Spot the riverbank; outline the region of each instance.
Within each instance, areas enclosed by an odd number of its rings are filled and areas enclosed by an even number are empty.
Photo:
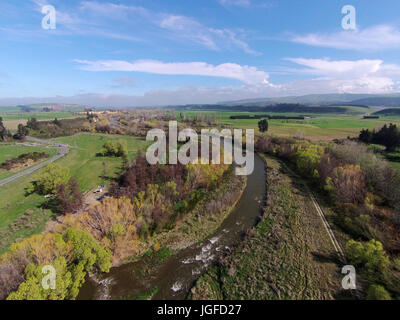
[[[291,175],[280,161],[268,156],[263,156],[267,166],[267,184],[268,188],[267,199],[263,217],[256,227],[251,230],[244,241],[229,255],[222,259],[221,263],[199,278],[192,290],[190,297],[195,300],[208,299],[213,300],[220,299],[233,300],[237,299],[278,300],[284,299],[297,300],[327,300],[337,298],[341,293],[341,275],[336,255],[322,222],[299,178]]]
[[[174,252],[178,252],[204,240],[204,239],[213,234],[235,207],[237,202],[241,197],[246,185],[247,180],[245,176],[236,176],[233,169],[228,169],[230,170],[218,187],[210,194],[206,198],[201,200],[192,211],[184,216],[181,220],[177,222],[173,229],[164,231],[154,236],[146,241],[141,242],[138,254],[128,260],[128,262],[133,261],[137,261],[144,254],[156,247],[166,248]]]
[[[81,289],[78,299],[135,299],[146,296],[148,292],[152,292],[151,296],[155,295],[164,294],[171,291],[172,284],[166,283],[176,271],[177,276],[183,276],[186,272],[177,272],[177,267],[171,267],[172,271],[165,270],[172,264],[177,263],[181,265],[181,255],[187,251],[192,252],[193,247],[202,246],[206,239],[215,233],[230,215],[246,188],[247,177],[235,176],[234,170],[230,169],[223,178],[215,190],[199,202],[194,209],[177,222],[173,228],[154,235],[150,239],[141,242],[137,253],[119,265],[112,268],[108,274],[102,274],[91,276]],[[188,290],[192,285],[191,281],[188,285]],[[189,275],[192,276],[192,270]]]

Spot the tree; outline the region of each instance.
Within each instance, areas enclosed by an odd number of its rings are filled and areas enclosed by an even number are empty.
[[[365,199],[367,192],[367,187],[364,174],[359,165],[344,165],[333,169],[332,176],[326,179],[326,184],[325,189],[333,194],[335,199],[340,203],[363,203]]]
[[[86,271],[93,271],[108,272],[111,267],[111,251],[103,247],[89,234],[84,231],[76,230],[70,228],[61,234],[57,233],[48,233],[44,235],[36,235],[21,242],[16,244],[11,248],[11,252],[6,258],[23,253],[28,261],[24,270],[23,276],[24,280],[19,286],[17,290],[13,292],[8,296],[7,300],[54,300],[75,299],[85,279]],[[44,265],[50,265],[56,269],[56,281],[54,290],[47,290],[43,288],[42,281],[46,273],[42,273]]]
[[[63,126],[62,125],[61,121],[59,121],[56,117],[53,122],[53,124],[54,124],[59,127]]]
[[[296,165],[299,170],[303,175],[308,176],[315,177],[316,168],[320,161],[321,157],[323,154],[323,148],[317,145],[311,145],[299,148],[296,154]]]
[[[366,300],[391,300],[391,297],[389,293],[383,286],[373,284],[368,288]]]
[[[128,153],[128,151],[127,142],[124,140],[120,140],[115,142],[111,141],[107,141],[103,146],[99,153],[102,156],[110,156],[123,157],[127,157]]]
[[[72,178],[65,184],[61,184],[58,186],[57,197],[58,202],[64,213],[73,213],[81,207],[83,203],[83,196],[80,190],[77,181]]]
[[[374,132],[369,131],[369,129],[362,129],[359,135],[359,140],[365,143],[371,143]]]
[[[16,135],[13,137],[15,138],[23,140],[29,133],[29,129],[22,124],[19,124],[18,126],[18,130]]]
[[[57,189],[59,185],[67,183],[70,178],[70,173],[69,168],[56,164],[52,163],[47,165],[38,180],[34,183],[36,191],[41,194],[47,194],[51,193],[53,194],[57,193]]]
[[[258,122],[259,131],[263,133],[268,131],[268,121],[265,119],[263,119]]]
[[[36,118],[32,117],[34,118],[29,119],[27,122],[27,123],[26,127],[33,130],[39,130],[39,124]]]
[[[5,141],[7,136],[9,135],[9,132],[6,128],[3,123],[3,119],[4,118],[0,117],[0,140]]]
[[[36,266],[32,263],[27,266],[24,275],[25,280],[19,287],[17,291],[13,292],[8,296],[7,300],[63,300],[67,298],[68,294],[68,289],[73,283],[71,274],[67,269],[67,264],[64,257],[59,257],[52,263],[57,273],[56,278],[55,290],[47,290],[43,288],[42,281],[45,275],[42,272],[44,265],[40,265]]]
[[[398,127],[394,124],[390,123],[389,126],[386,124],[376,133],[374,129],[371,133],[368,129],[366,130],[363,129],[360,133],[359,140],[366,143],[371,143],[380,144],[386,147],[386,152],[391,152],[395,151],[397,147],[400,147],[400,131]]]
[[[390,264],[390,261],[385,251],[384,251],[382,243],[373,239],[368,242],[360,242],[353,240],[349,240],[346,245],[346,255],[348,258],[350,263],[361,270],[361,273],[365,275],[369,281],[376,281],[381,279],[387,270]]]

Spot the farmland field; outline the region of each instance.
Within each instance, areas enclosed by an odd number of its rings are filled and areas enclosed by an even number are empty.
[[[303,134],[305,138],[312,140],[331,140],[337,138],[345,138],[348,136],[353,137],[358,136],[361,129],[366,128],[372,129],[381,127],[386,123],[392,122],[400,125],[400,118],[364,119],[359,114],[358,116],[350,115],[312,114],[312,119],[299,120],[273,119],[269,120],[269,128],[268,132],[273,135],[290,137],[299,133]],[[220,124],[237,128],[254,128],[258,133],[258,123],[259,119],[231,119],[230,116],[247,115],[263,115],[268,114],[272,116],[299,116],[305,114],[293,113],[270,113],[266,112],[256,113],[246,112],[202,111],[182,111],[186,116],[193,117],[197,114],[216,114]]]
[[[41,120],[51,120],[55,118],[62,119],[74,118],[80,116],[72,112],[18,112],[20,113],[14,112],[6,112],[2,107],[0,110],[0,115],[3,119],[4,124],[7,129],[14,131],[16,130],[19,124],[25,125],[28,119],[35,118],[40,121]]]
[[[43,152],[48,153],[50,157],[55,155],[58,151],[58,149],[50,146],[42,146],[44,145],[36,146],[32,146],[26,145],[19,143],[18,144],[12,143],[5,144],[0,144],[0,164],[6,161],[17,157],[20,155],[32,152]],[[6,170],[0,168],[0,180],[4,179],[11,176],[17,172],[10,172]]]
[[[56,162],[67,167],[70,169],[71,176],[77,180],[82,191],[85,192],[92,189],[101,184],[108,183],[120,173],[122,161],[121,158],[101,157],[97,157],[97,153],[106,141],[122,139],[127,141],[128,145],[128,159],[133,159],[138,152],[144,149],[147,143],[144,139],[134,137],[124,136],[93,134],[77,134],[79,135],[54,139],[54,141],[70,144],[71,146],[70,152],[63,158]],[[41,232],[46,224],[55,214],[50,208],[45,198],[35,193],[27,195],[25,189],[40,176],[42,168],[34,173],[20,178],[1,187],[0,190],[0,254],[13,242],[24,237]],[[105,169],[106,177],[102,176]]]

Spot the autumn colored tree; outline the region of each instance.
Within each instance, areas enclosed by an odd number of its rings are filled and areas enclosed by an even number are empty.
[[[83,197],[82,193],[79,188],[78,182],[72,178],[65,184],[60,184],[57,188],[57,192],[56,197],[59,204],[64,214],[67,213],[73,213],[81,207],[83,203]]]
[[[336,200],[341,203],[363,203],[366,196],[367,190],[366,186],[365,177],[359,165],[347,165],[338,167],[333,170],[332,177],[327,177],[325,189],[333,194]]]
[[[111,266],[111,252],[107,249],[102,247],[91,235],[86,232],[69,228],[64,233],[47,233],[43,235],[36,235],[15,244],[11,248],[10,252],[5,255],[1,258],[0,265],[12,263],[16,264],[15,267],[19,267],[18,262],[22,264],[22,280],[17,289],[8,296],[7,300],[52,300],[75,299],[77,296],[86,276],[86,272],[98,270],[102,272],[108,272]],[[57,274],[55,290],[45,290],[42,286],[42,280],[45,275],[42,272],[44,265],[49,265],[55,268]]]

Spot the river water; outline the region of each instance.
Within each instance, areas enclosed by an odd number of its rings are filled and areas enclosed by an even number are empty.
[[[263,160],[255,154],[255,165],[253,173],[248,177],[247,185],[235,208],[214,234],[201,243],[192,246],[179,252],[163,262],[150,276],[144,276],[138,272],[144,266],[140,261],[123,265],[119,267],[112,268],[109,273],[97,276],[96,280],[89,278],[81,289],[78,299],[88,300],[93,299],[119,299],[125,296],[136,297],[147,293],[157,285],[158,290],[153,299],[164,300],[184,299],[199,276],[207,271],[223,252],[227,252],[241,241],[248,229],[255,225],[261,214],[261,209],[265,199],[266,187],[265,166]]]

